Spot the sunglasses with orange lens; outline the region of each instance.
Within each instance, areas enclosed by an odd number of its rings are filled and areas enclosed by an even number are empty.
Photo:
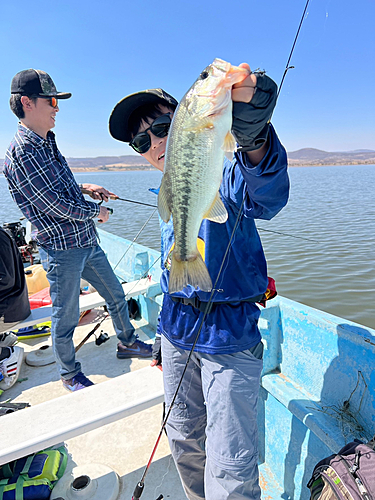
[[[55,97],[49,96],[45,96],[35,95],[30,97],[35,97],[39,98],[48,99],[51,107],[56,108],[58,105],[58,99]]]
[[[58,102],[57,98],[53,97],[50,97],[49,100],[50,105],[54,108],[56,108],[58,104]]]

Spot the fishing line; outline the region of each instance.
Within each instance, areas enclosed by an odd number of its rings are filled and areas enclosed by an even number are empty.
[[[276,231],[265,229],[257,226],[257,229],[260,230],[267,232],[271,232],[277,234],[290,237],[304,240],[316,243],[320,243],[316,240],[313,240],[308,238],[297,236],[287,233]],[[135,201],[133,200],[129,200],[121,198],[115,198],[122,201],[126,201],[137,204],[152,207],[156,209],[159,208],[155,205],[153,205]],[[134,239],[133,242],[134,243],[140,234],[154,214],[156,210],[155,210],[148,220],[146,222],[137,235]],[[127,253],[125,253],[123,257],[122,256],[119,262],[120,262],[125,255]],[[114,267],[116,268],[119,263]]]
[[[157,439],[148,462],[145,468],[142,476],[135,488],[133,495],[132,500],[139,500],[144,488],[144,480],[148,471],[158,446],[167,422],[174,405],[176,399],[191,358],[203,326],[206,317],[210,308],[213,296],[216,291],[216,287],[219,279],[235,233],[238,225],[245,199],[243,198],[227,247],[216,279],[214,284],[202,318],[200,324],[198,331],[193,344],[191,348],[179,382],[170,404],[169,408],[162,423],[162,425]]]
[[[133,495],[132,500],[139,500],[144,488],[144,481],[156,451],[175,401],[180,388],[193,352],[202,329],[204,321],[208,313],[213,296],[216,291],[216,287],[232,242],[235,232],[237,228],[245,200],[244,196],[240,208],[223,258],[221,264],[216,280],[211,291],[211,293],[196,336],[193,344],[191,348],[182,374],[166,415],[162,423],[161,429],[153,449],[151,455],[140,480],[136,486]],[[307,0],[305,7],[293,44],[279,89],[277,96],[278,97],[287,72],[291,67],[289,64],[298,38],[305,14],[310,0]]]
[[[161,258],[161,254],[151,265],[148,269],[148,270],[144,272],[139,280],[135,283],[133,287],[128,293],[129,294],[131,293],[133,289],[137,286],[140,281],[146,277],[147,277],[148,273],[155,265]]]
[[[139,231],[125,252],[120,259],[116,265],[113,269],[115,270],[119,264],[128,252],[132,246],[134,244],[141,233],[153,216],[155,214],[157,207],[153,206],[156,208],[155,209]],[[145,204],[141,203],[139,203],[143,205]],[[133,202],[136,203],[138,202]],[[151,206],[153,205],[148,205]]]
[[[264,229],[264,228],[257,227],[257,229],[262,231],[269,232],[285,236],[287,236],[312,242],[316,243],[320,243],[316,240],[315,240],[303,237],[293,235],[277,231]]]
[[[160,484],[156,487],[154,491],[154,495],[152,496],[156,497],[157,492],[162,486],[165,478],[169,472],[171,468],[172,462],[173,459],[171,455],[170,455],[167,468],[165,473],[163,475],[161,479]],[[159,497],[160,499],[160,496]]]

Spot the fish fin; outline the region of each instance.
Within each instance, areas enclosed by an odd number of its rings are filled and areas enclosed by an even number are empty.
[[[167,194],[168,174],[164,174],[158,196],[158,208],[159,214],[162,219],[164,222],[168,222],[171,216],[171,211],[168,203],[167,196]]]
[[[219,223],[224,223],[226,222],[228,218],[228,214],[226,209],[219,195],[219,193],[217,193],[215,198],[209,210],[205,215],[204,218],[205,218],[211,221]]]
[[[183,261],[179,260],[172,254],[171,268],[169,278],[169,285],[168,289],[169,293],[174,293],[181,290],[189,284],[195,288],[199,287],[200,290],[208,292],[212,290],[212,282],[205,264],[201,256],[197,250],[197,257],[188,261]]]
[[[226,136],[224,140],[224,142],[222,148],[225,151],[231,152],[236,151],[236,142],[234,137],[232,133],[229,131]]]

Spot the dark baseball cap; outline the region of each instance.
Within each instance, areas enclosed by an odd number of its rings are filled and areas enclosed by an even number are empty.
[[[109,129],[111,136],[120,141],[125,142],[130,142],[132,138],[129,129],[129,119],[132,113],[141,106],[148,104],[163,104],[172,107],[173,109],[177,107],[178,101],[165,91],[159,88],[155,89],[149,89],[129,95],[118,102],[111,113],[109,120]]]
[[[66,93],[58,92],[52,79],[45,71],[31,69],[27,69],[16,74],[12,80],[11,85],[11,94],[20,94],[28,96],[55,97],[58,99],[67,99],[71,97],[72,93]]]

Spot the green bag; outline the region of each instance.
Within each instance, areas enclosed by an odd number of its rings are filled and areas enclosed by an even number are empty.
[[[37,453],[17,460],[4,465],[0,467],[0,500],[43,500],[49,498],[53,487],[57,481],[61,478],[65,471],[68,457],[66,448],[62,446],[55,449],[50,448]]]

